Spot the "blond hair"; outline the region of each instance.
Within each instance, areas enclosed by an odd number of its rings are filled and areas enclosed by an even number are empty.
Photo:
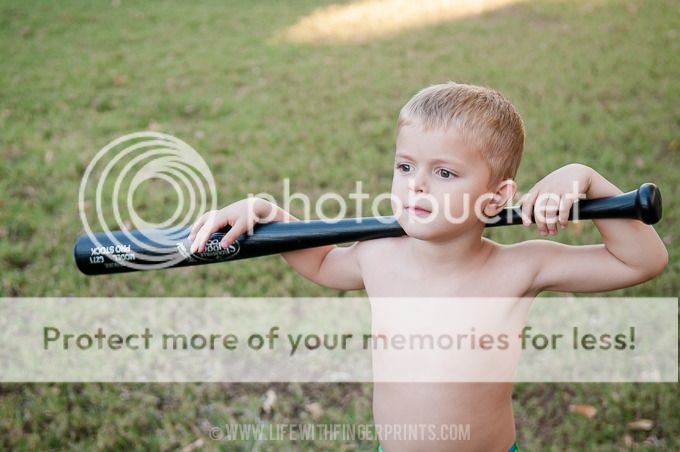
[[[506,179],[513,179],[516,175],[521,159],[524,143],[524,129],[523,122],[518,112],[508,99],[497,91],[486,87],[450,82],[428,86],[417,93],[403,106],[399,114],[397,126],[397,133],[402,126],[416,121],[420,123],[424,130],[457,128],[467,145],[480,152],[490,169],[490,183],[494,184]]]

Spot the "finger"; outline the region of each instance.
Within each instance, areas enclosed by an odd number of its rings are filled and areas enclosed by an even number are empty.
[[[563,196],[560,203],[559,222],[562,229],[566,228],[568,224],[568,220],[572,205],[574,201],[571,197],[567,196]]]
[[[552,193],[548,201],[548,206],[546,210],[548,219],[547,217],[546,223],[548,227],[548,234],[557,235],[557,226],[558,216],[560,212],[560,202],[562,198],[562,195],[558,193]]]
[[[546,219],[546,204],[547,200],[545,194],[538,194],[534,207],[534,220],[538,231],[542,236],[547,234]]]
[[[193,253],[198,252],[201,247],[203,240],[202,238],[204,235],[203,231],[205,226],[205,222],[199,230],[198,230],[193,239],[190,250]]]
[[[550,235],[554,233],[552,229],[554,225],[557,208],[556,210],[554,196],[552,193],[548,193],[546,197],[545,208],[545,225],[546,233]]]
[[[242,234],[246,232],[247,226],[247,221],[239,218],[229,230],[222,239],[220,243],[223,248],[226,248],[238,239]]]
[[[203,252],[206,244],[212,233],[219,229],[222,225],[217,221],[217,212],[209,214],[203,225],[196,235],[196,239],[192,245],[192,252]]]
[[[527,227],[531,225],[531,214],[538,192],[530,192],[522,197],[521,208],[522,219],[523,225]]]
[[[191,229],[190,233],[188,237],[191,241],[195,239],[197,233],[203,225],[207,216],[210,213],[208,212],[199,217],[194,224]]]
[[[547,202],[546,209],[546,223],[548,234],[553,235],[557,235],[557,223],[558,219],[560,198],[559,195],[551,194]]]

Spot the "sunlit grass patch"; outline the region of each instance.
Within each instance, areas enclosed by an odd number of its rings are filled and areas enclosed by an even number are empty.
[[[363,42],[378,38],[395,34],[405,30],[418,28],[476,15],[526,0],[423,0],[419,1],[407,0],[357,0],[347,4],[335,4],[317,9],[280,33],[277,37],[283,41],[294,42]]]

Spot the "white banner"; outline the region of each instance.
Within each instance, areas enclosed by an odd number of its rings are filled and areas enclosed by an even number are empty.
[[[0,381],[5,382],[496,382],[676,382],[678,378],[678,298],[409,298],[0,298]]]

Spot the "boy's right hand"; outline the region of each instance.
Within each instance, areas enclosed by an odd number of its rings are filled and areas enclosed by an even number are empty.
[[[193,241],[191,248],[191,253],[203,252],[209,239],[213,233],[227,226],[232,226],[219,244],[225,249],[245,232],[252,230],[253,226],[262,220],[269,217],[272,205],[262,198],[251,197],[233,203],[221,209],[207,212],[198,218],[192,228],[188,238]]]

